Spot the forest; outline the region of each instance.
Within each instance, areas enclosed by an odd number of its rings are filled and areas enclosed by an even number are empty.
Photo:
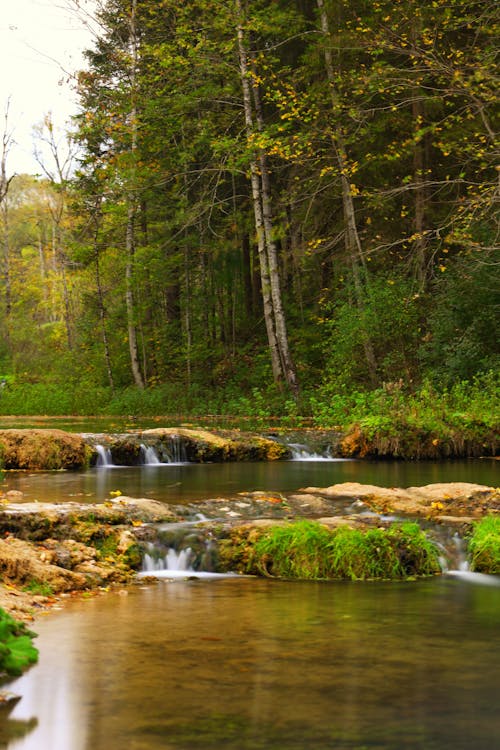
[[[3,131],[0,183],[0,414],[212,414],[274,416],[302,424],[343,425],[358,419],[376,428],[396,414],[421,423],[494,426],[498,389],[498,214],[499,180],[496,123],[498,116],[498,4],[490,0],[99,0],[97,8],[95,41],[76,80],[79,110],[63,138],[48,112],[35,133],[44,152],[39,176],[9,174],[9,127]]]

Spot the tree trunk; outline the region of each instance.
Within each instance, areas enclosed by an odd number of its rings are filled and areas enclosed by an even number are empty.
[[[291,392],[296,396],[298,395],[298,386],[296,374],[289,347],[285,315],[282,302],[282,298],[277,246],[274,235],[270,175],[265,152],[261,149],[259,153],[259,165],[262,201],[262,210],[266,248],[267,252],[271,293],[276,333],[282,369],[287,384]],[[255,108],[255,116],[258,131],[262,132],[264,125],[262,107],[258,85],[254,84],[253,89]]]
[[[126,268],[125,272],[126,288],[125,296],[126,300],[128,335],[131,368],[134,381],[138,388],[145,389],[145,384],[140,367],[137,334],[137,329],[135,319],[135,307],[133,291],[133,266],[135,251],[135,230],[134,226],[135,214],[134,206],[129,197],[129,205],[127,215],[126,242]]]
[[[139,355],[135,305],[133,289],[133,268],[135,252],[136,192],[136,178],[134,162],[136,157],[137,144],[136,78],[138,39],[137,40],[136,17],[137,0],[132,0],[131,14],[129,24],[129,41],[132,59],[130,70],[130,94],[131,98],[130,117],[131,139],[131,159],[132,165],[127,194],[126,255],[126,268],[125,272],[126,288],[126,301],[128,336],[131,367],[132,373],[136,386],[141,389],[145,388],[144,378],[141,372]]]
[[[98,240],[98,229],[96,229],[94,237],[95,275],[100,326],[104,352],[104,356],[108,380],[112,393],[115,389],[112,371],[111,358],[106,325],[106,310],[101,280],[99,251]]]
[[[282,367],[279,346],[275,326],[269,264],[267,253],[262,201],[262,190],[259,172],[257,155],[253,154],[250,163],[250,174],[254,215],[260,271],[264,317],[270,352],[274,380],[278,385],[283,382],[285,374]],[[250,138],[254,130],[251,92],[244,33],[243,26],[243,12],[241,0],[236,0],[236,10],[238,19],[237,34],[241,83],[242,87],[245,120],[247,134]]]

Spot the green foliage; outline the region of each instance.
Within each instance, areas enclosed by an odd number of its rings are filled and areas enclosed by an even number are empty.
[[[35,595],[46,596],[52,596],[54,593],[53,587],[49,583],[40,581],[33,579],[28,582],[23,588],[22,590]]]
[[[486,516],[482,520],[475,523],[468,544],[471,568],[473,571],[497,575],[500,575],[500,516]]]
[[[36,635],[27,628],[25,624],[15,620],[7,613],[0,608],[0,675],[3,679],[20,675],[24,670],[37,661],[38,657],[38,650],[32,645],[32,640]]]
[[[328,33],[321,25],[316,3],[246,2],[244,32],[258,53],[252,57],[249,75],[262,103],[262,116],[250,135],[244,117],[234,4],[193,0],[138,3],[132,19],[130,1],[106,0],[98,5],[99,30],[85,70],[77,76],[80,113],[74,122],[81,161],[78,173],[61,184],[24,175],[11,180],[0,221],[5,258],[0,299],[0,368],[9,383],[0,393],[1,414],[231,414],[252,417],[257,427],[277,415],[293,423],[311,414],[324,426],[360,421],[368,432],[393,429],[392,407],[396,407],[400,423],[441,430],[459,410],[475,431],[469,409],[454,409],[452,391],[458,384],[497,370],[498,291],[495,199],[497,184],[494,126],[497,105],[495,47],[498,24],[494,3],[404,1],[398,14],[391,2],[325,4]],[[248,165],[257,155],[268,164],[281,296],[302,395],[294,401],[271,380]],[[129,338],[131,326],[135,331],[144,392],[133,387]],[[128,209],[133,210],[134,252],[125,253]],[[403,381],[403,407],[387,395],[387,387]],[[328,73],[325,50],[335,49],[334,77]],[[440,406],[433,407],[423,394],[431,383]],[[350,192],[352,214],[346,212],[345,191]],[[133,29],[138,54],[131,56]],[[65,220],[56,221],[56,205]]]
[[[416,369],[416,354],[421,336],[420,319],[421,313],[421,299],[411,278],[404,278],[394,271],[390,274],[380,274],[371,277],[368,283],[362,310],[353,310],[353,289],[348,287],[337,303],[324,305],[326,318],[323,318],[325,355],[325,378],[336,388],[370,386],[370,374],[363,342],[370,341],[377,364],[377,376],[380,381],[394,382],[402,378],[409,380]]]
[[[387,530],[378,528],[365,531],[344,527],[331,531],[319,523],[310,521],[299,521],[295,523],[268,528],[258,537],[249,555],[248,568],[262,574],[284,578],[369,580],[374,579],[403,579],[437,574],[440,570],[437,550],[415,522],[393,525]]]

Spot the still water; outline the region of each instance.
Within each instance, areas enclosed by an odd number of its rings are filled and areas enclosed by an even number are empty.
[[[182,503],[249,491],[293,492],[302,487],[312,486],[323,487],[342,482],[360,482],[386,487],[408,487],[440,482],[468,482],[495,486],[499,484],[499,462],[492,459],[478,459],[468,461],[414,462],[343,460],[302,460],[252,463],[196,464],[173,464],[127,467],[97,468],[82,472],[7,472],[0,476],[0,491],[21,490],[27,501],[60,502],[71,500],[90,503],[101,502],[113,491],[119,490],[124,494],[136,497],[148,497],[168,503]]]
[[[23,696],[9,722],[10,728],[26,735],[6,742],[7,750],[368,750],[493,750],[500,742],[500,587],[474,585],[446,577],[417,583],[293,583],[230,577],[216,582],[177,581],[132,588],[127,595],[115,593],[75,603],[36,621],[40,662],[11,687]]]

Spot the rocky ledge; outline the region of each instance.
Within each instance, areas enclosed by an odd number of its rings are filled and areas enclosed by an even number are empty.
[[[98,445],[107,450],[113,463],[119,465],[133,465],[142,463],[144,450],[152,448],[160,461],[183,460],[196,463],[231,461],[272,461],[291,457],[287,447],[274,440],[252,433],[241,433],[237,430],[213,432],[184,428],[170,428],[166,427],[120,434],[76,434],[54,429],[12,429],[0,430],[0,469],[13,470],[74,470],[94,465],[98,459]]]
[[[463,536],[473,523],[486,516],[500,514],[500,492],[496,488],[466,483],[432,484],[424,487],[388,488],[344,482],[327,488],[307,487],[287,496],[277,493],[251,492],[184,505],[171,506],[149,499],[118,497],[96,505],[73,503],[7,503],[0,507],[0,606],[20,618],[29,618],[41,608],[54,604],[58,596],[75,592],[96,591],[116,584],[122,586],[135,580],[147,547],[169,532],[184,525],[191,547],[196,536],[192,531],[195,526],[199,539],[211,539],[216,545],[223,539],[225,561],[233,559],[227,549],[233,538],[241,545],[241,530],[263,529],[301,519],[316,520],[329,529],[348,527],[355,529],[389,528],[394,521],[415,520],[430,533],[445,527]]]

